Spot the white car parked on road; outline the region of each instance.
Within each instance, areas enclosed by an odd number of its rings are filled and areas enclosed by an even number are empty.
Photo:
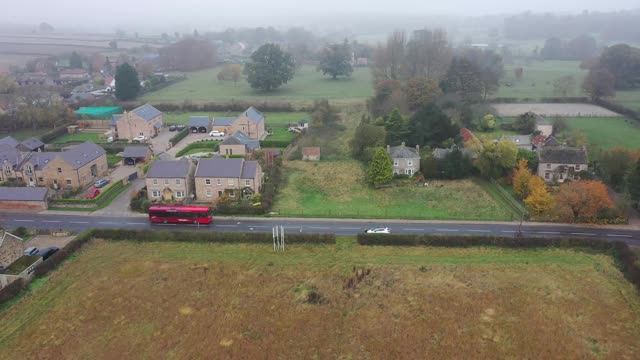
[[[387,227],[376,227],[365,230],[365,233],[374,234],[390,234],[390,229]]]

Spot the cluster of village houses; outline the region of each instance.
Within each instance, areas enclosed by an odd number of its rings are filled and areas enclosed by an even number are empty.
[[[553,135],[553,125],[546,119],[536,114],[536,136],[530,135],[516,135],[502,136],[502,138],[514,143],[518,149],[523,149],[536,152],[539,160],[537,174],[549,183],[556,182],[563,183],[566,179],[575,180],[581,171],[588,171],[588,156],[586,147],[571,147],[558,141]],[[400,146],[387,146],[387,151],[393,160],[394,174],[412,175],[420,171],[420,149],[418,145],[414,148],[405,146],[403,142]],[[457,147],[455,145],[448,149],[438,148],[434,149],[432,154],[435,159],[443,159]],[[460,133],[465,142],[476,137],[470,130],[463,128]],[[468,156],[475,156],[464,147],[461,151]]]

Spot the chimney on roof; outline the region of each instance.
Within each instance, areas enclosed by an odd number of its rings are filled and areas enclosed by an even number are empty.
[[[390,145],[387,145],[387,151],[389,154],[390,150]]]
[[[401,144],[401,146],[405,147],[403,146],[405,146],[405,142],[403,141]]]
[[[420,150],[420,146],[418,145],[416,145],[416,150],[419,154]]]

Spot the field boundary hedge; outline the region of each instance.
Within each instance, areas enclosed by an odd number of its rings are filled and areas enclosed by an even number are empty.
[[[189,129],[187,128],[184,129],[179,131],[178,130],[177,134],[170,138],[169,143],[171,143],[171,146],[175,146],[177,144],[189,134]]]
[[[594,239],[572,238],[511,237],[488,236],[474,235],[450,235],[428,234],[419,235],[405,234],[357,234],[358,245],[373,246],[377,245],[394,246],[422,246],[445,247],[464,247],[489,246],[507,248],[588,248],[599,251],[610,252],[616,261],[616,265],[628,281],[640,291],[640,260],[627,244],[621,241],[607,241]]]

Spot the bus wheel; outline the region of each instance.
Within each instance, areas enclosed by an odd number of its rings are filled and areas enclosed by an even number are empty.
[[[198,225],[200,223],[196,220],[194,220],[193,224],[196,225]]]
[[[165,218],[163,221],[163,224],[167,224],[167,220]]]

